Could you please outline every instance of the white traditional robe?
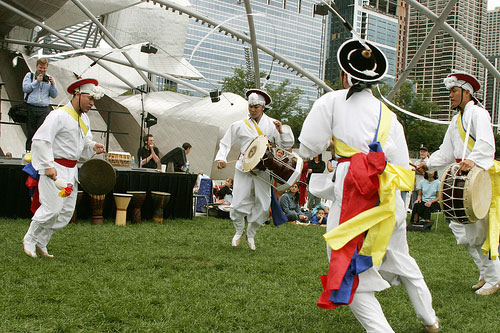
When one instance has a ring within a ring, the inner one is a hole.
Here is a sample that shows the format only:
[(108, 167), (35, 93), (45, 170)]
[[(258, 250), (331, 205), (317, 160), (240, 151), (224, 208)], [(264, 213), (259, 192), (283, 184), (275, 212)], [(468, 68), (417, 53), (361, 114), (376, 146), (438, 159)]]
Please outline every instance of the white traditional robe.
[[(466, 148), (465, 159), (471, 160), (478, 166), (486, 170), (493, 166), (495, 150), (495, 143), (491, 123), (491, 119), (488, 111), (474, 104), (471, 100), (465, 106), (462, 118), (463, 126), (466, 130), (470, 122), (470, 135), (476, 139), (473, 150)], [(487, 235), (488, 223), (488, 218), (486, 218), (471, 224), (462, 224), (451, 221), (449, 226), (457, 240), (457, 244), (465, 245), (477, 266), (481, 274), (489, 284), (494, 284), (500, 281), (500, 263), (498, 259), (493, 261), (488, 259), (488, 256), (483, 254), (481, 247), (485, 240)], [(457, 125), (457, 119), (460, 114), (456, 114), (452, 119), (439, 150), (433, 153), (427, 163), (427, 167), (432, 171), (450, 165), (463, 157), (464, 142), (461, 139)]]
[[(56, 157), (71, 160), (78, 160), (82, 158), (90, 158), (94, 153), (93, 148), (96, 143), (92, 139), (89, 117), (83, 112), (81, 117), (88, 130), (85, 136), (78, 122), (64, 110), (60, 108), (50, 112), (44, 122), (33, 136), (32, 151), (32, 165), (40, 174), (38, 186), (39, 197), (41, 205), (34, 214), (30, 227), (26, 236), (28, 241), (37, 243), (40, 247), (45, 248), (55, 230), (60, 229), (68, 224), (72, 216), (76, 202), (77, 190), (77, 167), (68, 168), (53, 161)], [(55, 181), (45, 175), (45, 169), (55, 167), (58, 177), (73, 185), (73, 191), (70, 196), (64, 198), (58, 195), (60, 191), (55, 185)], [(70, 102), (66, 106), (72, 107)]]
[[(350, 308), (367, 331), (379, 331), (388, 332), (392, 331), (373, 293), (390, 287), (388, 281), (395, 285), (402, 282), (408, 292), (420, 320), (426, 325), (431, 325), (437, 320), (432, 305), (432, 299), (419, 268), (414, 259), (410, 256), (406, 238), (406, 211), (399, 189), (396, 193), (396, 225), (387, 248), (386, 254), (380, 266), (371, 268), (359, 275), (359, 285)], [(369, 152), (369, 144), (373, 142), (379, 121), (381, 104), (372, 94), (370, 89), (355, 93), (346, 101), (347, 89), (327, 93), (315, 102), (303, 125), (299, 140), (301, 144), (299, 154), (303, 157), (312, 157), (323, 151), (328, 145), (332, 136), (351, 147), (365, 153)], [(402, 126), (393, 113), (389, 134), (383, 149), (387, 162), (409, 168), (409, 155)], [(337, 164), (334, 187), (334, 197), (324, 199), (332, 200), (327, 223), (327, 232), (338, 226), (341, 211), (344, 180), (350, 165), (350, 161)], [(327, 244), (327, 252), (330, 257), (331, 250)]]
[[(244, 225), (244, 217), (247, 216), (248, 223), (257, 223), (261, 225), (268, 219), (271, 196), (271, 186), (256, 176), (242, 171), (242, 161), (244, 153), (253, 140), (259, 135), (255, 127), (255, 123), (253, 119), (247, 118), (251, 128), (242, 120), (234, 122), (226, 132), (220, 142), (218, 152), (215, 159), (225, 161), (232, 146), (239, 143), (241, 153), (235, 167), (235, 173), (233, 185), (233, 199), (231, 205), (230, 215), (238, 232), (243, 231), (241, 226)], [(259, 127), (263, 134), (267, 136), (270, 142), (287, 149), (293, 146), (294, 141), (293, 132), (284, 130), (282, 134), (278, 132), (274, 124), (274, 119), (263, 114), (257, 126)], [(255, 173), (260, 177), (270, 181), (269, 174), (263, 171), (256, 170)], [(247, 236), (251, 238), (252, 234)]]

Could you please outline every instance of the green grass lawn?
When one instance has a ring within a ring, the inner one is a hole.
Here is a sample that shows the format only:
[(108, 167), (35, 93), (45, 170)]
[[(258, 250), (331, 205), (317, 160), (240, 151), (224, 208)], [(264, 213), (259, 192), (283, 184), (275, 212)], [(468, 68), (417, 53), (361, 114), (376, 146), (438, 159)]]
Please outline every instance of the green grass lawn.
[[(232, 248), (230, 243), (234, 230), (230, 221), (213, 218), (197, 217), (193, 220), (167, 220), (161, 225), (146, 221), (141, 225), (115, 226), (110, 219), (104, 226), (92, 226), (89, 221), (81, 221), (55, 233), (49, 246), (49, 252), (55, 255), (54, 259), (32, 259), (23, 254), (21, 241), (30, 221), (0, 219), (0, 236), (2, 247), (0, 255), (0, 332), (257, 332), (363, 332), (362, 328), (348, 309), (324, 310), (317, 308), (316, 302), (321, 292), (320, 276), (328, 271), (324, 239), (324, 227), (287, 225), (279, 227), (265, 226), (259, 230), (256, 238), (257, 252), (250, 251), (244, 242), (237, 248)], [(487, 297), (476, 296), (470, 287), (478, 279), (475, 267), (466, 250), (458, 245), (442, 220), (437, 232), (408, 234), (411, 252), (419, 264), (433, 296), (435, 309), (441, 320), (443, 332), (499, 332), (497, 314), (500, 308), (500, 294)], [(377, 294), (387, 317), (396, 332), (422, 332), (422, 327), (415, 315), (404, 288), (397, 286)]]

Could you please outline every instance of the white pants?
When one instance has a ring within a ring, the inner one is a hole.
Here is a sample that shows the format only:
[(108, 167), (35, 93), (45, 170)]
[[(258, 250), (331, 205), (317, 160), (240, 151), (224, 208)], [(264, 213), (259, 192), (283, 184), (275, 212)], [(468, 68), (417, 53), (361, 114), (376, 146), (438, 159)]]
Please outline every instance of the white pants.
[[(233, 192), (233, 198), (231, 206), (230, 216), (233, 222), (237, 234), (243, 234), (245, 221), (245, 216), (248, 222), (247, 235), (248, 238), (253, 238), (259, 226), (263, 224), (269, 217), (269, 210), (271, 199), (271, 186), (256, 176), (235, 169)], [(269, 176), (266, 172), (257, 171), (259, 177), (269, 180)]]
[(488, 224), (488, 220), (487, 218), (471, 224), (462, 224), (454, 222), (450, 222), (449, 226), (453, 233), (457, 241), (457, 244), (464, 245), (473, 259), (479, 271), (480, 275), (484, 278), (487, 283), (494, 284), (500, 281), (500, 262), (498, 258), (495, 260), (490, 260), (488, 255), (485, 255), (481, 249), (482, 245), (486, 239)]
[[(64, 198), (58, 195), (60, 191), (56, 186), (53, 180), (44, 175), (40, 175), (38, 184), (39, 198), (41, 205), (34, 214), (29, 228), (25, 236), (25, 240), (31, 243), (35, 243), (40, 247), (45, 248), (49, 242), (55, 230), (65, 227), (69, 222), (73, 214), (76, 203), (77, 193), (77, 185), (73, 183), (74, 189), (70, 196)], [(66, 172), (68, 168), (60, 167), (56, 167), (58, 174), (58, 178), (69, 179), (74, 172)]]

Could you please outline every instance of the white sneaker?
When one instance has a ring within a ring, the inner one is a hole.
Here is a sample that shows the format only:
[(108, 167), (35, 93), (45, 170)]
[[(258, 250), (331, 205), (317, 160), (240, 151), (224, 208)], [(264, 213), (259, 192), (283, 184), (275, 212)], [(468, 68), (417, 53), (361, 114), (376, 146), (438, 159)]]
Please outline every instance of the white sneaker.
[(242, 233), (241, 235), (235, 234), (232, 240), (232, 246), (235, 247), (239, 246), (241, 241), (241, 239), (243, 235)]
[(36, 252), (42, 257), (51, 258), (55, 257), (53, 255), (49, 254), (47, 248), (45, 247), (41, 247), (37, 245), (36, 248)]
[(247, 239), (248, 241), (248, 245), (251, 250), (255, 251), (256, 249), (255, 242), (253, 238), (249, 238)]
[(484, 277), (481, 276), (477, 283), (474, 285), (472, 287), (473, 290), (477, 290), (484, 286), (484, 285), (486, 282), (484, 278)]
[(484, 286), (479, 289), (475, 291), (476, 294), (484, 296), (488, 296), (493, 294), (500, 290), (500, 281), (493, 285), (489, 283), (485, 283)]
[(26, 241), (23, 237), (23, 243), (24, 253), (28, 256), (34, 258), (36, 258), (37, 257), (36, 252), (36, 245), (37, 244)]

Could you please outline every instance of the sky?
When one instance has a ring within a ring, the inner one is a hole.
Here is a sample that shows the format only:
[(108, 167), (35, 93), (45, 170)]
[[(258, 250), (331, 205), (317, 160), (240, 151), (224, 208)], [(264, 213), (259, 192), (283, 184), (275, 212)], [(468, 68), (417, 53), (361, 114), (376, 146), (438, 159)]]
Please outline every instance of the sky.
[(496, 7), (500, 7), (500, 0), (488, 0), (488, 9), (490, 10), (495, 8)]

